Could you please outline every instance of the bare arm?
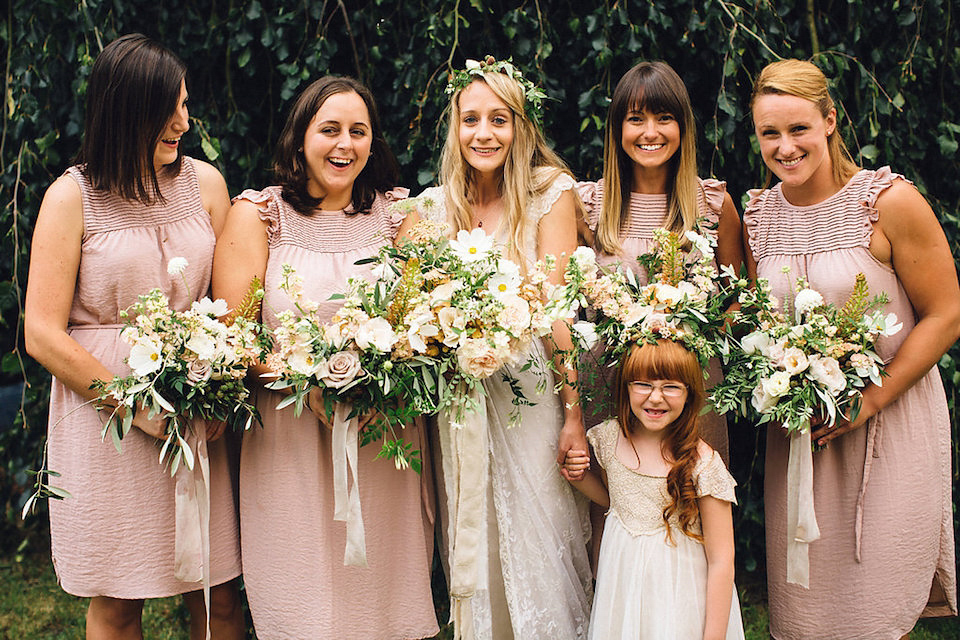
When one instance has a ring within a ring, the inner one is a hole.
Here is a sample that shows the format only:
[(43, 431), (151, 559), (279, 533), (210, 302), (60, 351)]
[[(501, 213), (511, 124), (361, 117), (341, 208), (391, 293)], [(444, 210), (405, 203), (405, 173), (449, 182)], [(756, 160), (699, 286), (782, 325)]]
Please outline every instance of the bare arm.
[(701, 520), (704, 548), (707, 560), (706, 614), (703, 640), (724, 639), (726, 635), (734, 585), (734, 545), (731, 503), (709, 496), (698, 498), (698, 504)]
[(844, 433), (864, 425), (868, 419), (893, 402), (925, 375), (960, 335), (960, 288), (955, 265), (944, 233), (930, 207), (915, 188), (903, 181), (898, 180), (878, 198), (876, 205), (880, 215), (875, 227), (871, 250), (877, 258), (892, 265), (916, 313), (918, 321), (902, 344), (893, 360), (888, 364), (882, 386), (869, 385), (864, 391), (860, 413), (852, 423), (844, 421), (831, 431), (820, 429), (812, 435), (824, 444)]
[[(83, 235), (83, 217), (80, 187), (71, 177), (63, 176), (53, 183), (44, 196), (34, 229), (25, 306), (24, 336), (27, 352), (65, 385), (87, 401), (98, 397), (90, 387), (94, 380), (110, 381), (115, 375), (71, 337), (67, 331), (81, 257), (81, 247)], [(133, 424), (148, 434), (158, 437), (163, 434), (166, 420), (159, 417), (148, 419), (144, 410), (136, 413)]]
[(590, 463), (590, 457), (588, 451), (574, 450), (567, 451), (564, 466), (564, 475), (572, 485), (592, 501), (604, 507), (609, 507), (609, 494), (607, 488), (606, 473), (602, 470), (598, 473), (589, 469)]
[(215, 167), (205, 162), (194, 160), (198, 177), (201, 199), (204, 208), (210, 215), (215, 236), (219, 238), (223, 230), (230, 207), (230, 199), (224, 178)]
[[(554, 365), (563, 379), (559, 394), (564, 413), (564, 423), (558, 441), (557, 464), (563, 465), (567, 451), (571, 449), (586, 451), (587, 445), (578, 393), (574, 385), (578, 379), (575, 366), (559, 354), (554, 354), (554, 348), (569, 352), (573, 345), (568, 324), (565, 320), (559, 320), (553, 325), (552, 342), (546, 341), (548, 351), (554, 359)], [(572, 190), (564, 191), (550, 211), (541, 219), (538, 229), (538, 255), (541, 260), (548, 254), (557, 257), (556, 269), (549, 275), (551, 283), (562, 285), (567, 259), (577, 248), (576, 195)], [(571, 480), (565, 469), (561, 472)]]
[(719, 217), (717, 232), (717, 239), (716, 260), (718, 265), (732, 265), (735, 271), (739, 272), (743, 263), (744, 253), (744, 246), (742, 240), (742, 233), (740, 217), (735, 205), (729, 193), (725, 193)]

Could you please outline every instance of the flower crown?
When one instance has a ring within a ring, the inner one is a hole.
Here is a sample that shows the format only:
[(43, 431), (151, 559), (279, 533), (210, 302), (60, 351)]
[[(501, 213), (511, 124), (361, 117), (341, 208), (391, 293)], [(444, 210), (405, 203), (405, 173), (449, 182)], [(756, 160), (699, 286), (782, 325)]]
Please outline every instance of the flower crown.
[(548, 96), (532, 82), (524, 77), (521, 71), (512, 64), (512, 58), (505, 61), (499, 61), (488, 55), (481, 61), (466, 59), (465, 68), (451, 72), (445, 92), (448, 96), (465, 88), (477, 77), (482, 77), (487, 73), (502, 73), (519, 83), (524, 88), (525, 102), (525, 109), (529, 118), (537, 124), (541, 123), (543, 111), (542, 100)]

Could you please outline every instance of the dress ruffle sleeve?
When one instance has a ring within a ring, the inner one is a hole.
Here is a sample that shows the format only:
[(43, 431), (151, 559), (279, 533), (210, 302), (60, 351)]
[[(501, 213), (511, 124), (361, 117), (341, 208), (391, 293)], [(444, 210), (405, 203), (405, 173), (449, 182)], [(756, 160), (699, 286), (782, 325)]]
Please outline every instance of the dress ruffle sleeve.
[(749, 199), (744, 211), (743, 218), (743, 225), (746, 230), (750, 249), (755, 259), (759, 259), (760, 255), (757, 243), (756, 233), (759, 220), (759, 215), (764, 203), (771, 193), (771, 189), (751, 189), (747, 191)]
[(694, 474), (694, 482), (698, 497), (711, 496), (721, 500), (736, 504), (735, 490), (736, 482), (727, 469), (718, 452), (711, 450), (710, 457), (701, 460), (698, 464)]
[(389, 235), (390, 239), (395, 239), (399, 230), (407, 216), (407, 212), (401, 208), (390, 206), (395, 203), (408, 198), (410, 193), (409, 189), (402, 187), (394, 187), (394, 188), (382, 194), (377, 195), (374, 206), (380, 206), (384, 208), (388, 223)]
[(703, 212), (704, 216), (712, 226), (718, 225), (726, 191), (726, 182), (710, 178), (700, 179), (700, 185), (706, 202), (706, 206)]
[(545, 215), (550, 212), (564, 191), (574, 189), (575, 183), (572, 177), (567, 174), (559, 174), (551, 183), (542, 195), (533, 200), (527, 214), (530, 220), (535, 223), (539, 223), (540, 219)]
[(602, 207), (603, 195), (603, 180), (598, 181), (584, 181), (576, 183), (575, 188), (580, 198), (584, 205), (586, 213), (586, 222), (591, 231), (596, 231)]
[(272, 241), (278, 232), (280, 224), (279, 200), (281, 196), (281, 187), (273, 186), (260, 191), (249, 189), (243, 191), (232, 201), (247, 200), (257, 205), (259, 217), (263, 221), (267, 223), (267, 234), (268, 244)]
[(877, 222), (879, 218), (879, 212), (876, 208), (876, 202), (881, 193), (890, 187), (896, 179), (900, 179), (912, 185), (912, 181), (907, 180), (903, 175), (893, 172), (889, 166), (883, 166), (875, 171), (873, 175), (865, 198), (861, 201), (861, 205), (866, 209), (867, 215), (867, 219), (865, 223), (867, 227), (865, 235), (869, 239), (872, 233), (873, 223)]
[(616, 420), (611, 419), (597, 425), (589, 429), (586, 434), (587, 439), (592, 448), (600, 466), (606, 469), (608, 461), (607, 457), (614, 449), (617, 434), (619, 433), (619, 427)]

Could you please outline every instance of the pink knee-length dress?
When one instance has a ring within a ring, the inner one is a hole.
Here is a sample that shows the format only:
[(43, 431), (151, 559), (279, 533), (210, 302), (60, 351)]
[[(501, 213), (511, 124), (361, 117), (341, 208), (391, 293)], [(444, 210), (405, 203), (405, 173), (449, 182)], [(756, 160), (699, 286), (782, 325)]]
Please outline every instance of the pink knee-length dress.
[[(789, 443), (779, 426), (768, 427), (765, 472), (766, 544), (771, 635), (779, 639), (805, 638), (895, 639), (910, 631), (921, 614), (955, 615), (957, 586), (952, 522), (950, 425), (945, 396), (937, 367), (933, 367), (923, 378), (861, 428), (832, 441), (826, 450), (814, 453), (814, 502), (821, 538), (809, 545), (810, 589), (786, 582), (786, 474)], [(841, 306), (849, 298), (857, 273), (865, 274), (871, 294), (886, 292), (890, 299), (885, 311), (895, 313), (904, 326), (898, 334), (878, 339), (877, 352), (886, 361), (891, 360), (917, 321), (915, 313), (895, 271), (874, 257), (869, 249), (874, 224), (880, 216), (874, 206), (879, 195), (900, 177), (888, 168), (860, 171), (838, 192), (815, 206), (793, 206), (783, 197), (780, 186), (752, 193), (744, 218), (759, 277), (768, 279), (779, 299), (789, 294), (796, 278), (803, 277), (830, 302)], [(787, 277), (780, 269), (790, 267)]]
[[(241, 451), (240, 478), (240, 510), (244, 581), (256, 631), (260, 640), (317, 638), (358, 639), (402, 639), (434, 636), (438, 631), (430, 584), (433, 547), (432, 469), (422, 430), (410, 425), (404, 436), (422, 451), (423, 471), (397, 470), (391, 461), (374, 459), (380, 448), (376, 442), (359, 450), (358, 474), (368, 567), (344, 566), (345, 522), (335, 522), (330, 432), (307, 409), (297, 418), (292, 407), (275, 410), (283, 395), (261, 388), (256, 396), (264, 427), (246, 432)], [(265, 279), (262, 320), (270, 328), (278, 326), (277, 312), (294, 308), (286, 293), (279, 289), (283, 264), (290, 264), (303, 279), (304, 297), (319, 303), (321, 312), (331, 317), (343, 301), (328, 301), (331, 294), (344, 292), (348, 278), (369, 273), (370, 265), (354, 265), (358, 259), (369, 257), (394, 239), (403, 218), (389, 211), (388, 202), (407, 196), (404, 188), (377, 196), (369, 212), (319, 211), (311, 215), (300, 214), (282, 198), (280, 187), (268, 187), (261, 192), (246, 190), (237, 197), (256, 203), (267, 226), (269, 254)]]
[[(122, 453), (117, 452), (109, 438), (101, 440), (102, 417), (78, 395), (53, 378), (48, 431), (50, 468), (63, 474), (55, 483), (71, 492), (73, 497), (49, 503), (53, 563), (63, 590), (82, 597), (103, 596), (127, 599), (165, 597), (202, 588), (201, 582), (187, 583), (174, 578), (175, 522), (175, 483), (166, 468), (158, 463), (159, 441), (134, 427), (122, 441)], [(174, 308), (184, 310), (209, 291), (215, 238), (209, 215), (202, 206), (197, 175), (192, 159), (184, 157), (179, 176), (158, 175), (164, 201), (147, 205), (93, 188), (79, 166), (66, 171), (81, 187), (84, 231), (74, 299), (68, 320), (68, 333), (115, 375), (130, 375), (124, 360), (130, 349), (119, 337), (122, 326), (119, 314), (152, 288), (161, 288)], [(211, 508), (210, 533), (211, 585), (218, 585), (240, 575), (239, 533), (227, 451), (223, 438), (209, 444)], [(172, 257), (185, 257), (189, 263), (182, 277), (168, 275), (166, 267)]]
[[(634, 272), (639, 282), (646, 284), (647, 272), (638, 263), (637, 256), (652, 252), (654, 245), (653, 231), (664, 226), (668, 210), (667, 194), (650, 194), (631, 192), (628, 215), (620, 230), (621, 252), (617, 255), (598, 253), (597, 262), (604, 267), (620, 264)], [(726, 183), (713, 179), (699, 179), (698, 212), (704, 223), (703, 232), (715, 234), (726, 191)], [(698, 420), (702, 438), (724, 459), (725, 464), (729, 464), (727, 418), (710, 411)], [(586, 208), (588, 226), (595, 232), (599, 222), (603, 201), (604, 183), (602, 179), (596, 182), (581, 182), (577, 184), (577, 190)], [(612, 405), (612, 391), (596, 392), (596, 400), (584, 403), (585, 424), (588, 428), (615, 416), (616, 409)], [(608, 387), (612, 382), (613, 370), (597, 369), (596, 360), (588, 355), (582, 364), (588, 385), (592, 375), (598, 384)], [(708, 369), (709, 379), (704, 381), (707, 389), (723, 378), (718, 360), (712, 360)], [(603, 350), (602, 345), (598, 345), (594, 350)]]

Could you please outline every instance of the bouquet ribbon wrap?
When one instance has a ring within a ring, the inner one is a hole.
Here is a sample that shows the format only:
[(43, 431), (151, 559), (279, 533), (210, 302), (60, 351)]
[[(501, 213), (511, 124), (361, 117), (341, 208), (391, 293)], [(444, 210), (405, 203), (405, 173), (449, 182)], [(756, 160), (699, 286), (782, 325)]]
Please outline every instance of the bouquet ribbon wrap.
[(441, 412), (438, 417), (443, 474), (447, 497), (450, 583), (451, 611), (455, 639), (471, 640), (475, 637), (471, 600), (478, 588), (486, 588), (480, 581), (484, 579), (479, 570), (479, 557), (485, 542), (486, 491), (489, 478), (488, 460), (487, 421), (485, 398), (477, 388), (469, 392), (469, 401), (476, 409), (463, 408), (460, 422), (453, 420), (449, 412)]
[(181, 464), (175, 473), (175, 559), (174, 574), (177, 579), (184, 582), (202, 582), (206, 612), (206, 638), (210, 639), (210, 542), (209, 537), (210, 515), (210, 474), (205, 421), (198, 419), (191, 419), (187, 437), (188, 446), (195, 452), (194, 469), (189, 469), (186, 464)]
[(805, 428), (791, 436), (788, 456), (787, 477), (787, 554), (786, 579), (788, 583), (798, 584), (809, 589), (809, 544), (821, 537), (814, 509), (812, 439), (808, 422)]
[[(348, 403), (337, 403), (334, 414), (334, 423), (332, 437), (332, 455), (334, 490), (334, 520), (346, 523), (346, 542), (343, 561), (345, 566), (368, 566), (365, 550), (365, 535), (361, 510), (357, 464), (358, 456), (358, 438), (359, 422), (358, 417), (348, 418), (353, 406)], [(352, 476), (353, 481), (351, 487), (348, 476)]]

